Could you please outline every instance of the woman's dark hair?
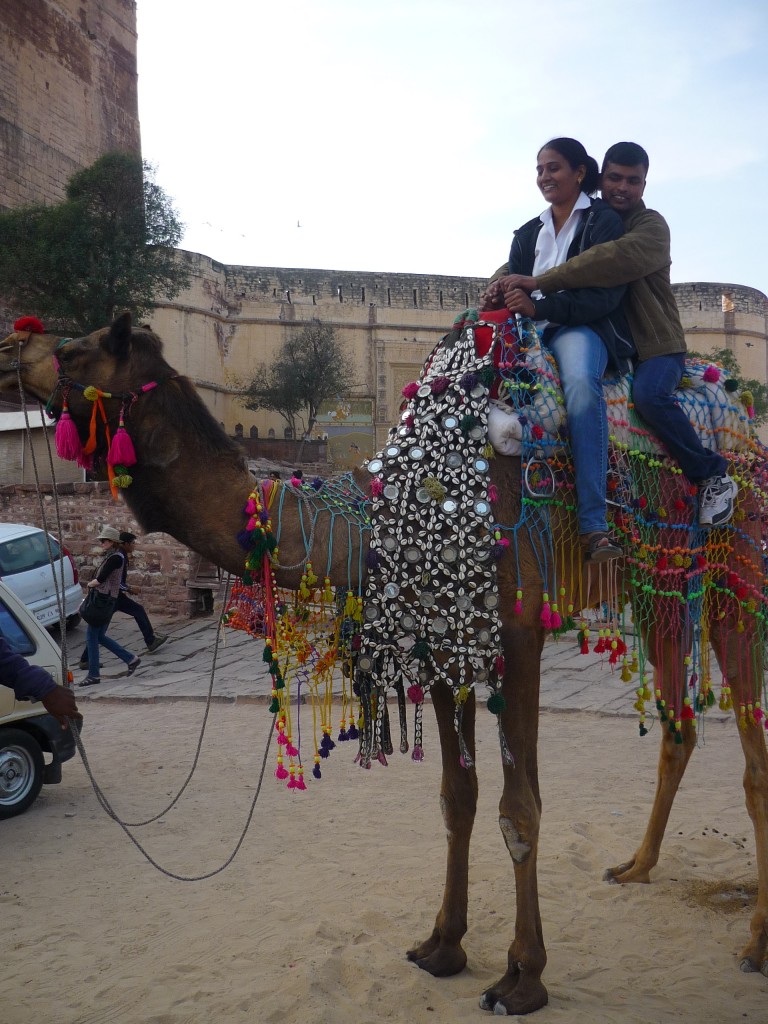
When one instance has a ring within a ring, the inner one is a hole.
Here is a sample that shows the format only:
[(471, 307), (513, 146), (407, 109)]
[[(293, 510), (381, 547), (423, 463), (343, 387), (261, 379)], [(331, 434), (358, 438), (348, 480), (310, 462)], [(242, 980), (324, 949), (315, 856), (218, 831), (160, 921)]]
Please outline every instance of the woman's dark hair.
[(585, 175), (581, 183), (581, 191), (589, 195), (594, 195), (599, 185), (599, 169), (596, 160), (588, 154), (583, 145), (575, 139), (566, 137), (561, 137), (550, 140), (541, 147), (539, 154), (545, 149), (552, 149), (565, 159), (574, 171), (580, 166), (585, 167)]

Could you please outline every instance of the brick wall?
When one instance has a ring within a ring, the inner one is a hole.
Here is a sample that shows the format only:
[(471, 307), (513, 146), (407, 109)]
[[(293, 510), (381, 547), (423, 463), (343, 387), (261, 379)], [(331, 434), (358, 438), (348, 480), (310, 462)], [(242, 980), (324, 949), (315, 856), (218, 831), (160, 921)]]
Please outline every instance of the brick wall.
[[(95, 539), (102, 525), (109, 524), (120, 530), (132, 531), (138, 537), (128, 581), (135, 596), (151, 614), (178, 619), (189, 617), (195, 612), (197, 596), (185, 583), (196, 574), (199, 557), (167, 534), (155, 533), (142, 536), (138, 525), (125, 504), (115, 502), (106, 483), (93, 483), (60, 483), (54, 488), (49, 484), (41, 487), (45, 515), (49, 531), (58, 537), (56, 502), (57, 496), (61, 521), (61, 541), (72, 555), (84, 583), (92, 578), (102, 557)], [(42, 514), (36, 488), (32, 485), (7, 485), (0, 488), (0, 522), (16, 522), (43, 527)]]

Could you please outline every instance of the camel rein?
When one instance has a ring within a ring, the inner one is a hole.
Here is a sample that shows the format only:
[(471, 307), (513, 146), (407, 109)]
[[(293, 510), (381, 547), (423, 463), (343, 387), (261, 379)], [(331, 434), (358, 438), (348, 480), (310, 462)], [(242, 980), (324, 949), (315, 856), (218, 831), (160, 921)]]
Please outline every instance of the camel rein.
[[(183, 875), (166, 868), (157, 861), (129, 830), (155, 822), (173, 808), (187, 788), (198, 765), (212, 700), (218, 652), (224, 623), (220, 621), (217, 628), (204, 714), (196, 749), (190, 770), (177, 793), (163, 809), (147, 819), (131, 822), (125, 821), (113, 808), (110, 801), (94, 776), (81, 736), (78, 722), (72, 719), (67, 720), (95, 796), (104, 811), (121, 829), (142, 856), (161, 874), (178, 881), (201, 881), (218, 875), (232, 863), (239, 851), (251, 826), (257, 802), (261, 793), (276, 716), (273, 716), (254, 793), (244, 824), (232, 850), (218, 867), (197, 875)], [(24, 415), (27, 441), (31, 454), (42, 523), (47, 545), (49, 561), (53, 568), (54, 563), (45, 505), (40, 484), (40, 478), (21, 376), (22, 365), (20, 358), (14, 365)], [(54, 577), (60, 628), (63, 636), (65, 629), (63, 559), (59, 561), (60, 580)], [(71, 689), (66, 644), (61, 644), (62, 684)], [(60, 506), (58, 500), (58, 488), (54, 485), (53, 490), (58, 537), (63, 537)], [(45, 435), (51, 481), (55, 485), (55, 470), (48, 431)], [(11, 345), (2, 345), (0, 351), (11, 350)]]

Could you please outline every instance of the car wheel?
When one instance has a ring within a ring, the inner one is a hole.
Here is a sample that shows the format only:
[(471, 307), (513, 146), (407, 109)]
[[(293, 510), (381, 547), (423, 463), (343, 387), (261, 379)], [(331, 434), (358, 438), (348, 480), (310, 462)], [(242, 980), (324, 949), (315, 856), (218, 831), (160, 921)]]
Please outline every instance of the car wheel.
[(67, 630), (76, 628), (81, 622), (81, 617), (79, 613), (76, 613), (66, 618), (66, 626)]
[(9, 818), (25, 811), (36, 799), (42, 787), (45, 765), (42, 751), (36, 740), (27, 733), (19, 729), (5, 728), (0, 730), (0, 820)]

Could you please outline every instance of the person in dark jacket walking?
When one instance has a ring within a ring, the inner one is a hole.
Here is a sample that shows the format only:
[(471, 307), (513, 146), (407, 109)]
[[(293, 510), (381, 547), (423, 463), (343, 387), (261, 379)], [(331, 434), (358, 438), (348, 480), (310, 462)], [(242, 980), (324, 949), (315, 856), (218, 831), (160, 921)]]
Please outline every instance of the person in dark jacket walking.
[[(129, 558), (133, 553), (136, 539), (135, 535), (127, 531), (121, 531), (119, 535), (120, 547), (124, 555), (122, 575), (115, 611), (132, 616), (135, 620), (143, 636), (148, 653), (154, 653), (169, 637), (164, 634), (156, 633), (143, 606), (129, 597), (130, 587), (127, 582), (127, 574), (130, 567)], [(81, 654), (79, 665), (82, 670), (88, 668), (87, 646)]]
[[(544, 345), (554, 354), (564, 394), (576, 485), (579, 532), (587, 561), (602, 562), (618, 557), (622, 551), (608, 533), (606, 491), (608, 448), (608, 422), (602, 381), (608, 367), (619, 373), (629, 372), (635, 352), (628, 324), (621, 308), (625, 286), (584, 288), (545, 295), (506, 288), (502, 276), (485, 291), (486, 305), (506, 308), (536, 320)], [(508, 274), (535, 276), (596, 245), (619, 238), (624, 232), (621, 218), (602, 201), (591, 198), (599, 185), (598, 165), (577, 140), (560, 137), (544, 144), (537, 157), (537, 184), (550, 207), (515, 232), (508, 261)]]
[(0, 635), (0, 684), (11, 688), (17, 700), (39, 700), (50, 714), (57, 719), (63, 728), (67, 728), (67, 719), (73, 719), (78, 722), (82, 721), (72, 690), (57, 684), (51, 675), (41, 667), (30, 664), (23, 656), (15, 652), (6, 639)]
[[(105, 555), (94, 579), (90, 580), (87, 586), (117, 599), (122, 578), (125, 556), (120, 548), (118, 531), (109, 525), (102, 527), (98, 539), (102, 545)], [(127, 664), (129, 676), (139, 667), (141, 659), (106, 635), (109, 622), (99, 626), (88, 625), (86, 633), (88, 660), (88, 674), (79, 686), (88, 686), (100, 683), (99, 668), (99, 645), (103, 646)]]

